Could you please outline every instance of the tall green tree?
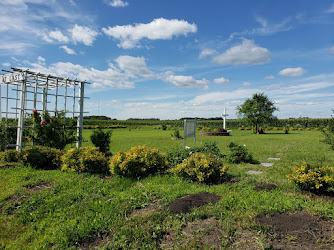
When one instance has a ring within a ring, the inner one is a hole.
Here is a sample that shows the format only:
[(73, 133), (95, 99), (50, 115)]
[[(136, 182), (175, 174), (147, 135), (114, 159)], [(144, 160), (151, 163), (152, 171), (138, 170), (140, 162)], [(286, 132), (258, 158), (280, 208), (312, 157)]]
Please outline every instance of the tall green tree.
[(269, 100), (267, 96), (264, 95), (264, 93), (255, 93), (251, 99), (247, 99), (243, 104), (237, 107), (238, 113), (243, 119), (254, 128), (255, 126), (255, 132), (258, 132), (260, 126), (269, 123), (277, 118), (273, 115), (274, 111), (278, 110), (279, 109), (275, 106), (273, 101)]

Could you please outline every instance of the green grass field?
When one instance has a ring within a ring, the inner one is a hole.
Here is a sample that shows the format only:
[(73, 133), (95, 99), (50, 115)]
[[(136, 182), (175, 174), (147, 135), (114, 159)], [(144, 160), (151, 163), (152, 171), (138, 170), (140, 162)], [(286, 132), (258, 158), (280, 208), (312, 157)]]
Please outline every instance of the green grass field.
[[(1, 163), (0, 176), (0, 249), (38, 249), (42, 248), (73, 249), (82, 247), (89, 243), (110, 249), (159, 249), (162, 240), (170, 233), (174, 238), (172, 247), (190, 249), (198, 247), (198, 238), (206, 234), (200, 230), (190, 239), (184, 236), (183, 229), (188, 225), (213, 217), (217, 219), (217, 226), (221, 233), (221, 248), (235, 248), (235, 244), (240, 242), (246, 231), (250, 238), (256, 239), (254, 244), (260, 249), (270, 237), (269, 233), (255, 222), (254, 218), (262, 213), (268, 215), (302, 210), (334, 220), (334, 202), (306, 194), (286, 178), (292, 167), (307, 162), (333, 166), (334, 155), (327, 144), (320, 142), (323, 137), (320, 131), (292, 131), (287, 135), (280, 131), (270, 131), (263, 135), (256, 135), (249, 131), (240, 131), (234, 130), (229, 137), (209, 137), (197, 136), (195, 144), (200, 145), (204, 140), (216, 142), (222, 153), (226, 152), (228, 143), (233, 141), (241, 145), (245, 144), (249, 152), (260, 162), (273, 162), (274, 166), (270, 167), (248, 164), (228, 164), (230, 173), (233, 177), (233, 181), (219, 185), (208, 185), (193, 183), (171, 175), (152, 176), (144, 179), (132, 180), (115, 176), (104, 177), (85, 174), (67, 173), (56, 170), (48, 171), (36, 170), (16, 164)], [(127, 150), (133, 146), (145, 144), (150, 147), (157, 147), (162, 154), (174, 147), (182, 147), (183, 140), (171, 140), (171, 130), (163, 131), (148, 126), (137, 129), (115, 129), (112, 136), (111, 149), (112, 153)], [(145, 207), (154, 202), (166, 206), (182, 195), (205, 191), (222, 196), (221, 200), (214, 205), (208, 205), (194, 209), (188, 214), (174, 215), (164, 208), (143, 216), (130, 216), (135, 209)], [(278, 186), (276, 190), (256, 192), (253, 187), (261, 183), (272, 183)], [(250, 175), (245, 173), (249, 170), (263, 171), (262, 175)], [(88, 140), (91, 130), (84, 130), (84, 138)], [(267, 160), (268, 157), (279, 157), (280, 161)], [(106, 236), (108, 240), (99, 243), (96, 239), (100, 239)], [(187, 145), (192, 146), (192, 139), (187, 139)], [(85, 142), (83, 146), (92, 146), (90, 142)]]

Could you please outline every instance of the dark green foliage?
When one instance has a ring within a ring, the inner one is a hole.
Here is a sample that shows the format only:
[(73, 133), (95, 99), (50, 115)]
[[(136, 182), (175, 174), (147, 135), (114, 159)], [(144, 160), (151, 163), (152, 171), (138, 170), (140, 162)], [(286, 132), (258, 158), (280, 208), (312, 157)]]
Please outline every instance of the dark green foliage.
[(34, 168), (47, 170), (56, 169), (60, 169), (61, 165), (61, 157), (63, 153), (60, 150), (43, 146), (36, 146), (32, 147), (23, 149), (22, 154), (22, 161), (23, 161), (25, 165), (29, 165)]
[(106, 154), (109, 154), (111, 140), (112, 130), (104, 131), (100, 128), (99, 128), (95, 130), (93, 130), (92, 136), (91, 134), (90, 138), (95, 147), (98, 147), (100, 151)]
[(4, 122), (0, 124), (0, 151), (4, 151), (6, 149), (6, 145), (11, 144), (16, 144), (17, 130), (17, 128), (16, 127), (12, 127), (8, 126), (6, 129)]
[(182, 163), (182, 161), (186, 159), (194, 153), (199, 152), (204, 153), (213, 157), (220, 158), (224, 157), (223, 156), (217, 146), (216, 142), (203, 141), (203, 145), (191, 148), (190, 149), (176, 148), (171, 149), (167, 154), (167, 159), (171, 167), (175, 167), (178, 164)]
[(4, 152), (0, 152), (0, 161), (11, 162), (16, 162), (20, 161), (21, 156), (20, 152), (17, 152), (19, 151), (12, 149), (8, 149), (10, 150), (5, 150)]
[(165, 124), (160, 125), (162, 126), (162, 130), (166, 130), (167, 129), (167, 125)]
[(328, 129), (327, 131), (323, 131), (323, 133), (325, 137), (323, 141), (324, 142), (330, 145), (331, 149), (334, 150), (334, 118), (333, 118), (329, 120)]
[(175, 129), (173, 134), (171, 134), (172, 138), (181, 139), (182, 139), (182, 137), (179, 130), (177, 128)]
[(229, 152), (226, 157), (226, 160), (231, 163), (239, 163), (243, 162), (248, 163), (257, 163), (253, 158), (253, 156), (247, 151), (246, 146), (241, 146), (233, 142), (232, 142), (228, 144)]
[(279, 110), (275, 107), (274, 102), (273, 102), (268, 99), (269, 98), (262, 93), (260, 94), (254, 94), (252, 98), (253, 99), (248, 99), (241, 105), (237, 107), (238, 113), (240, 115), (245, 119), (247, 123), (255, 127), (255, 132), (258, 132), (258, 129), (260, 125), (264, 125), (269, 123), (274, 120), (277, 119), (273, 114), (274, 111)]

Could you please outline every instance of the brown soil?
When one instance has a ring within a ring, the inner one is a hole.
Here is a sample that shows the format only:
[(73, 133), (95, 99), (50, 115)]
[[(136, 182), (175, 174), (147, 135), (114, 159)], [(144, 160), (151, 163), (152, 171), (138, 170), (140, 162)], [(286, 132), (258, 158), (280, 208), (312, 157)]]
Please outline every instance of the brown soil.
[(82, 250), (99, 249), (106, 245), (111, 239), (112, 235), (110, 234), (107, 234), (103, 235), (91, 235), (90, 237), (86, 238), (84, 242), (82, 242), (78, 248), (78, 249)]
[(293, 214), (277, 214), (271, 217), (267, 217), (262, 215), (257, 217), (256, 219), (262, 226), (269, 227), (273, 236), (267, 247), (271, 246), (275, 249), (334, 249), (334, 222), (322, 219), (316, 216), (303, 212)]
[(30, 192), (37, 192), (43, 190), (50, 189), (53, 187), (47, 182), (42, 181), (42, 182), (39, 183), (35, 185), (31, 185), (25, 186), (29, 191)]
[(273, 184), (258, 184), (260, 185), (256, 185), (255, 190), (256, 191), (268, 190), (269, 191), (277, 188), (277, 185)]
[(210, 203), (214, 204), (218, 202), (221, 198), (221, 196), (220, 196), (206, 192), (199, 192), (201, 193), (186, 195), (181, 197), (177, 199), (168, 206), (169, 210), (173, 213), (176, 214), (185, 213), (189, 213), (191, 210), (191, 208), (199, 207)]
[[(207, 219), (190, 223), (183, 228), (180, 235), (177, 236), (176, 234), (172, 232), (167, 234), (160, 243), (160, 248), (163, 249), (220, 249), (221, 241), (223, 235), (219, 222), (216, 218), (212, 217)], [(177, 241), (177, 245), (173, 245), (176, 243)]]
[(157, 200), (143, 208), (133, 210), (129, 217), (139, 216), (144, 217), (144, 216), (148, 216), (152, 215), (153, 212), (162, 210), (163, 208), (163, 206), (160, 201)]
[(202, 136), (229, 136), (230, 134), (230, 132), (200, 132), (199, 135)]

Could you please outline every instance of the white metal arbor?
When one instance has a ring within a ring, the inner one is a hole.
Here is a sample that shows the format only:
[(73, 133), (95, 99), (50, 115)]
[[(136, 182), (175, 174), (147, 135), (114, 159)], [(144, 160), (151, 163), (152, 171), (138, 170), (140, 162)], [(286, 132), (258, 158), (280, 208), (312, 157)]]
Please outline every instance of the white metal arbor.
[[(6, 145), (6, 147), (15, 146), (17, 151), (21, 151), (25, 144), (23, 138), (24, 120), (28, 113), (34, 110), (41, 112), (57, 112), (62, 110), (65, 112), (65, 116), (74, 118), (77, 117), (77, 135), (79, 139), (76, 144), (77, 149), (82, 146), (82, 139), (84, 104), (84, 90), (85, 84), (89, 84), (88, 82), (69, 79), (53, 76), (16, 68), (11, 68), (11, 71), (3, 70), (7, 74), (0, 74), (0, 123), (4, 122), (5, 127), (8, 128), (8, 118), (14, 118), (17, 122), (17, 135), (16, 144), (12, 144)], [(3, 122), (3, 115), (5, 116)], [(58, 105), (62, 103), (64, 105)], [(76, 105), (78, 108), (76, 111)]]

